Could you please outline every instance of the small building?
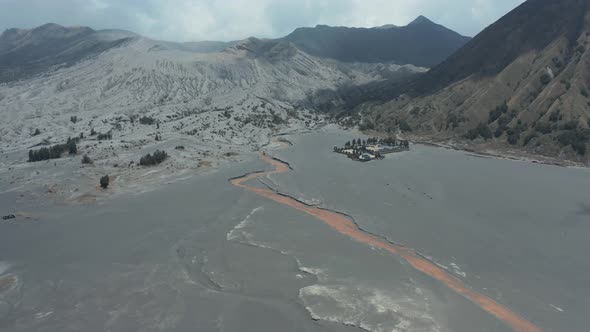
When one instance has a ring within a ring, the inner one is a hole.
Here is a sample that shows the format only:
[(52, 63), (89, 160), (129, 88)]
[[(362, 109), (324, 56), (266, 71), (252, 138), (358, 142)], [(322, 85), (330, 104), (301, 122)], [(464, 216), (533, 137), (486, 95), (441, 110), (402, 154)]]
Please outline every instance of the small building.
[(352, 149), (346, 149), (342, 150), (342, 153), (349, 155), (353, 154), (354, 152), (354, 150)]

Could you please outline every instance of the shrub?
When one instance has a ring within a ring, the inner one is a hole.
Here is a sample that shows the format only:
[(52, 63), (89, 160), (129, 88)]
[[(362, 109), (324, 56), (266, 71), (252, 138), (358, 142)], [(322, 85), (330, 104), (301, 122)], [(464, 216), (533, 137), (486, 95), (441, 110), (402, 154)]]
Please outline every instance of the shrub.
[(586, 145), (590, 139), (590, 129), (573, 129), (575, 130), (570, 130), (560, 133), (557, 137), (558, 142), (563, 146), (571, 145), (576, 152), (581, 155), (585, 155), (586, 151)]
[(534, 132), (525, 137), (523, 144), (523, 146), (525, 146), (529, 144), (531, 140), (532, 140), (538, 137), (536, 133)]
[(72, 139), (68, 138), (68, 140), (66, 144), (68, 151), (70, 155), (74, 155), (78, 153), (77, 148), (76, 142), (80, 139)]
[(465, 134), (465, 138), (472, 140), (477, 139), (475, 138), (481, 137), (487, 140), (492, 139), (493, 135), (490, 129), (486, 124), (481, 123), (475, 128), (470, 130)]
[(546, 85), (551, 82), (551, 76), (549, 74), (545, 73), (540, 77), (541, 84)]
[(464, 136), (465, 138), (471, 140), (475, 140), (479, 135), (476, 129), (470, 129)]
[(493, 136), (491, 131), (489, 127), (488, 126), (484, 124), (480, 124), (478, 127), (479, 135), (486, 140), (492, 139)]
[(494, 135), (497, 138), (501, 136), (502, 136), (502, 135), (507, 128), (505, 127), (498, 127), (495, 132)]
[(563, 130), (573, 130), (577, 128), (578, 126), (578, 121), (572, 120), (563, 124), (562, 127)]
[(104, 175), (106, 176), (101, 177), (100, 182), (100, 186), (104, 189), (106, 189), (109, 185), (110, 180), (108, 175)]
[(520, 137), (520, 134), (517, 134), (513, 132), (514, 133), (509, 134), (507, 138), (508, 143), (512, 145), (516, 145), (517, 144)]
[(538, 132), (544, 134), (548, 134), (552, 132), (552, 127), (550, 123), (546, 122), (536, 123), (535, 130)]
[(455, 114), (451, 114), (447, 119), (447, 128), (452, 127), (450, 128), (455, 129), (459, 126), (459, 122), (463, 119), (461, 119)]
[(98, 133), (93, 129), (95, 128), (91, 128), (90, 136), (94, 136)]
[(81, 162), (83, 163), (81, 164), (92, 164), (92, 160), (91, 159), (88, 155), (84, 155)]
[(512, 121), (513, 117), (512, 115), (505, 114), (498, 119), (498, 123), (499, 127), (507, 127), (508, 124)]
[(148, 153), (148, 154), (140, 158), (140, 165), (145, 166), (150, 166), (159, 164), (163, 162), (168, 156), (166, 152), (164, 151), (156, 150), (153, 154), (153, 155)]
[(490, 124), (492, 123), (501, 117), (504, 112), (503, 113), (500, 107), (495, 107), (497, 108), (489, 112), (488, 124)]
[(185, 147), (181, 145), (177, 146), (174, 148), (177, 150), (185, 150)]
[(41, 131), (37, 128), (32, 135), (33, 136), (37, 136), (41, 134)]
[(78, 120), (77, 116), (71, 116), (70, 119), (71, 122), (75, 124), (75, 122), (76, 124)]
[(513, 145), (517, 144), (520, 139), (522, 132), (526, 131), (528, 127), (528, 125), (523, 123), (519, 118), (519, 120), (514, 128), (508, 128), (507, 131), (508, 137), (507, 135), (507, 140), (509, 144)]
[(151, 117), (143, 116), (143, 117), (139, 119), (140, 124), (147, 125), (153, 125), (155, 123), (155, 119), (154, 119)]
[(559, 111), (555, 111), (550, 114), (549, 120), (552, 122), (557, 122), (559, 119), (560, 115), (560, 111), (558, 110)]
[(587, 98), (589, 97), (589, 95), (588, 91), (584, 88), (583, 87), (580, 91), (581, 95)]
[(408, 123), (404, 120), (402, 120), (399, 125), (401, 131), (404, 132), (411, 132), (412, 130), (412, 129)]
[(111, 140), (112, 138), (112, 134), (113, 133), (109, 132), (105, 134), (100, 133), (99, 135), (98, 133), (98, 137), (97, 137), (99, 141), (106, 140)]

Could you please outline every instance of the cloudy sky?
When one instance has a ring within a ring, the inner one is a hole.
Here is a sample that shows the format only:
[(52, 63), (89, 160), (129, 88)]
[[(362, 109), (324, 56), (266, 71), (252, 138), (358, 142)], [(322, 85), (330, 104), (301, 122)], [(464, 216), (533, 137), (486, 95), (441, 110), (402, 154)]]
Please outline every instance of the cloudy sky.
[(287, 34), (297, 27), (320, 24), (361, 27), (368, 27), (388, 24), (405, 25), (419, 15), (423, 15), (462, 34), (472, 36), (524, 1), (522, 0), (0, 0), (0, 31), (11, 27), (30, 28), (50, 22), (68, 26), (77, 25), (89, 26), (97, 29), (112, 28), (126, 29), (152, 38), (176, 41), (221, 40), (236, 40), (251, 36), (264, 37), (279, 37)]

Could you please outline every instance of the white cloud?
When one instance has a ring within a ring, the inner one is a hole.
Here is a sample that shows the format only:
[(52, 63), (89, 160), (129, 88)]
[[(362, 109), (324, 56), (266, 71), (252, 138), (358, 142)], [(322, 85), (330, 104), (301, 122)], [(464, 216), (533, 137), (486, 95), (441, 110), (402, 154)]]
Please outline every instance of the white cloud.
[(297, 27), (320, 24), (367, 27), (388, 24), (404, 25), (419, 15), (424, 15), (439, 23), (464, 34), (473, 35), (522, 2), (523, 0), (321, 0), (50, 0), (0, 0), (0, 28), (21, 27), (32, 27), (51, 22), (67, 25), (85, 25), (97, 28), (124, 28), (154, 38), (180, 41), (197, 40), (228, 40), (241, 39), (249, 36), (278, 37), (288, 33)]

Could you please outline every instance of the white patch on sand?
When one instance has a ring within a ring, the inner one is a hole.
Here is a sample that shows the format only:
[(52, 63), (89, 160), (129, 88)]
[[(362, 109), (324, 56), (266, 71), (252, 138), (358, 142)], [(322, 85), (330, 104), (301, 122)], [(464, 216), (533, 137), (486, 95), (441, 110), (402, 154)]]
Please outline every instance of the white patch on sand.
[(251, 240), (252, 235), (244, 231), (244, 230), (248, 225), (250, 221), (252, 216), (264, 208), (261, 206), (254, 209), (237, 225), (233, 229), (227, 233), (226, 238), (229, 241), (238, 239), (242, 239)]
[(44, 318), (53, 314), (53, 311), (48, 311), (50, 312), (40, 312), (35, 315), (36, 319), (40, 319)]
[(454, 274), (463, 278), (464, 278), (468, 275), (463, 271), (461, 270), (459, 266), (455, 263), (450, 263), (450, 268), (451, 266), (452, 271)]
[(552, 304), (549, 305), (557, 311), (560, 312), (564, 312), (564, 309), (563, 309)]
[(379, 332), (406, 331), (440, 331), (440, 328), (431, 315), (428, 303), (421, 298), (386, 291), (367, 287), (353, 287), (346, 285), (313, 285), (300, 289), (300, 296), (313, 319), (329, 321), (342, 324), (360, 327), (369, 331)]
[(322, 269), (316, 268), (305, 267), (300, 265), (299, 271), (300, 270), (308, 274), (312, 274), (319, 277), (320, 276), (324, 276), (325, 278), (326, 272), (326, 271)]

